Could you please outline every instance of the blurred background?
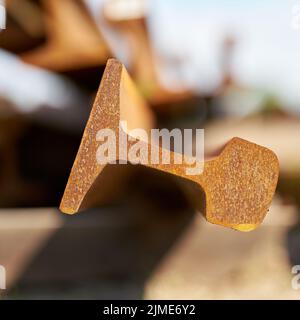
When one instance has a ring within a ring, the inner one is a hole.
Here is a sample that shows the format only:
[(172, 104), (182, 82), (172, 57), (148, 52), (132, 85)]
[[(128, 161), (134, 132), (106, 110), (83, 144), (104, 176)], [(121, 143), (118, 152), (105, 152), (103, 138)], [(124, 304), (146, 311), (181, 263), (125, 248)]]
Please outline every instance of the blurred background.
[[(300, 264), (300, 232), (299, 217), (300, 195), (300, 62), (300, 2), (287, 0), (148, 0), (6, 0), (6, 28), (0, 32), (0, 262), (7, 270), (7, 289), (0, 291), (1, 298), (25, 298), (208, 299), (300, 299), (300, 291), (292, 288), (292, 267)], [(130, 166), (130, 174), (124, 176), (113, 201), (100, 208), (95, 208), (74, 216), (63, 215), (58, 208), (106, 62), (109, 57), (116, 57), (125, 64), (139, 90), (155, 113), (158, 127), (171, 128), (205, 128), (205, 152), (211, 153), (233, 137), (238, 136), (270, 148), (277, 154), (281, 167), (279, 185), (269, 213), (261, 227), (251, 233), (242, 233), (209, 224), (190, 204), (175, 177), (138, 166)]]

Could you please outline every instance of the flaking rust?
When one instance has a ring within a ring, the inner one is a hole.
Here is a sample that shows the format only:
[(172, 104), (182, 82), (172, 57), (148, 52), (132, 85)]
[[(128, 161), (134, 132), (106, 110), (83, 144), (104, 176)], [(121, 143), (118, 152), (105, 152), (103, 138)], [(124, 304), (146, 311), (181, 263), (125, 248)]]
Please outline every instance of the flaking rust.
[[(242, 231), (250, 231), (256, 228), (263, 220), (271, 203), (277, 184), (279, 173), (279, 164), (276, 155), (269, 149), (239, 138), (233, 138), (225, 146), (219, 155), (211, 160), (205, 161), (203, 173), (196, 175), (187, 175), (185, 164), (174, 164), (174, 153), (169, 151), (171, 158), (170, 164), (151, 164), (150, 160), (144, 165), (179, 176), (190, 183), (198, 186), (205, 196), (203, 214), (209, 222)], [(96, 139), (97, 132), (102, 129), (108, 128), (117, 133), (120, 129), (120, 121), (126, 120), (130, 128), (142, 128), (150, 131), (154, 124), (154, 119), (147, 105), (138, 93), (125, 68), (121, 63), (114, 59), (109, 59), (91, 113), (84, 132), (79, 150), (73, 165), (67, 185), (60, 206), (60, 210), (65, 213), (72, 214), (94, 205), (87, 201), (89, 192), (95, 192), (100, 195), (105, 188), (105, 184), (96, 183), (97, 178), (101, 175), (107, 164), (98, 164), (96, 154), (99, 143)], [(119, 150), (116, 154), (116, 160), (123, 159)], [(150, 150), (151, 146), (148, 142), (140, 140), (141, 143), (145, 143)], [(157, 147), (161, 156), (163, 151), (162, 147)]]

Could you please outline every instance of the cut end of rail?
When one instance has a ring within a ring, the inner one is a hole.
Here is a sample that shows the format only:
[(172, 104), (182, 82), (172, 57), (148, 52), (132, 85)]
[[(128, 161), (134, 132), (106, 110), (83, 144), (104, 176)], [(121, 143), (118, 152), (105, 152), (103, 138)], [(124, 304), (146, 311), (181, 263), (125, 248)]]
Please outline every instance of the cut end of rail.
[[(212, 160), (205, 162), (203, 175), (195, 176), (194, 180), (205, 192), (205, 217), (208, 222), (241, 231), (246, 232), (256, 229), (263, 221), (270, 205), (276, 188), (279, 174), (279, 164), (276, 155), (269, 149), (239, 138), (233, 138), (226, 145), (220, 155)], [(107, 183), (96, 184), (97, 178), (103, 175), (106, 164), (98, 164), (96, 160), (96, 153), (99, 144), (96, 140), (96, 134), (100, 129), (109, 128), (115, 131), (119, 129), (120, 120), (127, 119), (135, 127), (152, 128), (152, 119), (146, 105), (128, 76), (125, 67), (115, 59), (109, 59), (92, 110), (83, 135), (80, 147), (73, 166), (60, 207), (61, 211), (67, 214), (73, 214), (84, 208), (94, 207), (95, 203), (88, 199), (87, 194), (93, 191), (95, 196), (99, 197), (107, 187)], [(179, 177), (187, 178), (181, 169), (173, 165), (164, 167), (159, 165), (151, 167), (174, 174), (180, 171)]]

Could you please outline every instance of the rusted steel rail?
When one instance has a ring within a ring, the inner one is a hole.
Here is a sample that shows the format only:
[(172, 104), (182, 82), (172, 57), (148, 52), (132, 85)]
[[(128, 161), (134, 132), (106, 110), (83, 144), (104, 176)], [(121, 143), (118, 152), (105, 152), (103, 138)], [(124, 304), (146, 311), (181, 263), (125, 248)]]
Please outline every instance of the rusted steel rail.
[[(203, 213), (209, 222), (243, 231), (249, 231), (255, 229), (263, 220), (267, 212), (276, 188), (279, 172), (279, 165), (276, 155), (269, 149), (239, 138), (233, 138), (225, 146), (219, 155), (213, 159), (205, 161), (203, 173), (198, 175), (186, 175), (186, 164), (175, 164), (173, 160), (176, 154), (168, 150), (171, 157), (170, 164), (154, 164), (148, 159), (143, 164), (152, 168), (164, 171), (182, 178), (186, 182), (195, 186), (205, 194), (205, 206)], [(98, 132), (102, 129), (109, 128), (117, 134), (120, 129), (120, 122), (126, 120), (130, 129), (139, 128), (150, 130), (154, 124), (154, 119), (144, 100), (140, 97), (124, 66), (115, 59), (110, 59), (107, 64), (91, 113), (84, 132), (80, 147), (71, 172), (60, 206), (61, 211), (72, 214), (93, 205), (89, 200), (88, 193), (100, 194), (106, 188), (105, 184), (97, 183), (97, 178), (100, 177), (109, 162), (116, 160), (122, 160), (129, 147), (136, 142), (131, 141), (133, 137), (129, 137), (128, 145), (124, 151), (121, 146), (114, 158), (109, 159), (108, 163), (101, 164), (97, 162), (96, 156), (99, 143), (96, 138)], [(150, 151), (151, 146), (147, 141), (137, 138), (141, 144), (146, 144)], [(167, 151), (158, 146), (160, 156)], [(121, 143), (118, 138), (117, 144)]]

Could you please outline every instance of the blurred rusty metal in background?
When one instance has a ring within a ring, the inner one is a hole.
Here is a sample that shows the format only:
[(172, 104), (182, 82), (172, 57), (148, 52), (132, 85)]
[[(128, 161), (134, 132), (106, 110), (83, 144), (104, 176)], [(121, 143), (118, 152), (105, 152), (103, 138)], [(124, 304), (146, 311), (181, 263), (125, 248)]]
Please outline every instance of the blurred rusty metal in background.
[(20, 58), (25, 62), (57, 72), (76, 69), (76, 70), (93, 66), (98, 66), (104, 63), (110, 55), (110, 51), (94, 22), (88, 14), (82, 1), (64, 0), (66, 1), (52, 0), (43, 0), (42, 2), (44, 9), (47, 37), (46, 43), (44, 46), (22, 54)]

